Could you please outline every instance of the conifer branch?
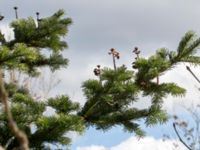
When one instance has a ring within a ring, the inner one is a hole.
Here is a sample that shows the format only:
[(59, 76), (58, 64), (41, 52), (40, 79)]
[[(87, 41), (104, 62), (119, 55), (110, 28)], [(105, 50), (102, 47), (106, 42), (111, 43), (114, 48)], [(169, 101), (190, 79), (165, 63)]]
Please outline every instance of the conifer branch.
[(7, 92), (6, 92), (3, 79), (2, 74), (1, 68), (0, 70), (0, 96), (1, 100), (4, 105), (5, 113), (7, 117), (9, 125), (10, 128), (13, 133), (18, 140), (18, 141), (20, 144), (20, 148), (23, 150), (29, 150), (28, 138), (27, 137), (25, 133), (19, 129), (19, 128), (13, 118), (12, 113), (9, 107), (8, 96)]
[[(2, 101), (2, 110), (0, 113), (0, 117), (3, 129), (0, 132), (0, 141), (1, 145), (5, 146), (5, 149), (18, 149), (22, 150), (35, 149), (46, 149), (47, 147), (45, 143), (53, 144), (54, 143), (61, 145), (66, 146), (70, 143), (70, 138), (66, 136), (66, 132), (73, 131), (81, 133), (84, 129), (84, 120), (81, 120), (81, 117), (76, 115), (79, 107), (76, 103), (71, 102), (68, 98), (63, 98), (58, 102), (56, 98), (50, 107), (48, 103), (44, 103), (34, 100), (29, 91), (19, 81), (17, 85), (10, 82), (6, 83), (0, 75), (0, 98)], [(44, 18), (40, 18), (39, 13), (36, 13), (38, 23), (36, 23), (34, 18), (30, 17), (27, 19), (18, 19), (17, 7), (14, 7), (16, 20), (12, 22), (10, 26), (13, 28), (14, 34), (14, 39), (10, 41), (6, 41), (3, 34), (0, 31), (0, 47), (1, 45), (0, 54), (1, 54), (0, 59), (0, 71), (8, 70), (9, 71), (13, 69), (20, 72), (30, 75), (37, 75), (39, 67), (48, 66), (53, 71), (67, 65), (68, 59), (64, 58), (61, 51), (67, 48), (67, 43), (62, 39), (68, 32), (68, 27), (72, 22), (70, 18), (63, 17), (65, 11), (60, 10), (53, 14), (52, 16)], [(44, 113), (47, 107), (55, 108), (56, 113), (51, 117), (46, 117)], [(31, 124), (33, 123), (37, 126), (34, 133), (31, 132)], [(43, 48), (50, 50), (50, 55), (42, 53)], [(0, 21), (5, 17), (0, 15)], [(18, 128), (17, 123), (19, 123), (20, 129)]]
[[(97, 128), (105, 130), (115, 125), (116, 124), (120, 124), (121, 121), (125, 121), (125, 124), (121, 123), (122, 126), (126, 129), (134, 131), (134, 127), (131, 123), (132, 121), (137, 120), (141, 118), (146, 118), (145, 125), (151, 125), (159, 123), (157, 122), (163, 123), (167, 121), (167, 117), (166, 112), (162, 110), (161, 106), (163, 102), (163, 99), (169, 95), (175, 96), (183, 96), (186, 91), (184, 88), (180, 87), (174, 83), (159, 83), (159, 76), (169, 70), (173, 68), (177, 63), (185, 62), (192, 63), (196, 65), (200, 64), (200, 58), (194, 55), (197, 49), (200, 44), (200, 38), (195, 38), (195, 34), (192, 32), (188, 32), (182, 39), (176, 52), (174, 51), (170, 51), (165, 48), (161, 48), (153, 55), (148, 58), (139, 57), (140, 52), (136, 46), (133, 51), (136, 55), (135, 60), (132, 64), (134, 69), (138, 69), (136, 73), (130, 71), (123, 67), (116, 67), (115, 56), (114, 58), (116, 50), (112, 49), (109, 53), (113, 59), (114, 70), (106, 68), (102, 69), (101, 70), (102, 85), (96, 80), (89, 80), (85, 82), (82, 87), (85, 95), (87, 99), (86, 103), (79, 114), (83, 116), (89, 112), (90, 116), (87, 116), (86, 122), (90, 125), (96, 125)], [(149, 113), (144, 115), (139, 114), (141, 113), (139, 109), (131, 114), (125, 113), (121, 111), (128, 107), (132, 107), (132, 103), (134, 103), (137, 99), (139, 92), (142, 92), (142, 96), (151, 96), (151, 106), (145, 109)], [(98, 74), (97, 70), (96, 68), (96, 74)], [(156, 82), (153, 80), (156, 79)], [(98, 105), (96, 104), (98, 101)]]
[(182, 36), (182, 38), (177, 49), (178, 55), (177, 54), (178, 58), (185, 49), (188, 45), (193, 39), (195, 35), (196, 34), (192, 31), (188, 31), (184, 36), (183, 38)]

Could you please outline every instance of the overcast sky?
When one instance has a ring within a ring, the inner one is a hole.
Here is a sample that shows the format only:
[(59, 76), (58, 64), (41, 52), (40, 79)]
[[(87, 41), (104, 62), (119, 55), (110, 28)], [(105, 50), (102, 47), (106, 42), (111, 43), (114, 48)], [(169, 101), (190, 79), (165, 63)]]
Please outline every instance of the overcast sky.
[[(39, 11), (42, 18), (50, 15), (59, 9), (64, 9), (67, 17), (72, 18), (73, 22), (69, 29), (69, 33), (66, 39), (70, 48), (64, 54), (70, 61), (68, 68), (58, 72), (58, 78), (62, 80), (61, 84), (51, 94), (69, 94), (75, 100), (83, 104), (85, 100), (82, 95), (80, 86), (83, 81), (89, 78), (95, 78), (92, 71), (97, 64), (104, 66), (112, 66), (108, 52), (110, 48), (116, 48), (121, 54), (121, 58), (117, 65), (126, 64), (129, 68), (134, 58), (131, 52), (135, 46), (139, 47), (145, 57), (154, 53), (157, 48), (166, 47), (172, 50), (175, 50), (182, 36), (189, 30), (195, 30), (200, 36), (200, 1), (194, 0), (107, 0), (59, 0), (55, 1), (51, 0), (0, 0), (0, 13), (6, 17), (0, 26), (5, 32), (8, 32), (8, 23), (15, 17), (13, 7), (18, 5), (19, 9), (19, 16), (24, 18), (31, 16), (36, 17), (35, 12)], [(109, 147), (113, 150), (123, 149), (125, 150), (135, 145), (130, 140), (135, 141), (131, 134), (124, 133), (117, 128), (110, 131), (106, 134), (91, 129), (83, 136), (78, 138), (74, 145), (72, 146), (74, 150), (104, 150)], [(175, 69), (160, 79), (166, 81), (174, 81), (187, 88), (189, 92), (184, 99), (185, 103), (190, 103), (192, 98), (197, 104), (199, 97), (198, 90), (194, 86), (199, 87), (197, 83), (185, 69), (184, 64)], [(151, 149), (157, 149), (162, 150), (164, 146), (161, 141), (153, 138), (157, 133), (151, 129), (151, 134), (140, 143), (152, 143), (152, 147), (156, 144), (160, 146)], [(169, 97), (165, 102), (164, 106), (171, 114), (175, 111), (178, 104), (180, 104), (180, 100)], [(98, 134), (104, 138), (100, 141), (93, 136), (93, 134)], [(105, 145), (109, 138), (112, 138), (109, 144)], [(200, 68), (195, 70), (198, 75), (200, 72)], [(100, 146), (89, 146), (93, 143)], [(140, 147), (136, 150), (146, 149)], [(79, 146), (80, 142), (83, 147)]]

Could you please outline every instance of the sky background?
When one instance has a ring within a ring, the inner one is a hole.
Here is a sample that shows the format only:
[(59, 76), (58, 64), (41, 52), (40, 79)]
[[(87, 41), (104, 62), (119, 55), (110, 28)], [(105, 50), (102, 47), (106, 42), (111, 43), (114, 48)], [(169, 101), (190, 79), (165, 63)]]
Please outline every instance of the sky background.
[[(154, 53), (157, 48), (166, 47), (172, 50), (176, 50), (178, 43), (186, 31), (193, 30), (200, 36), (200, 1), (194, 0), (167, 0), (163, 1), (159, 0), (73, 0), (59, 0), (55, 1), (43, 0), (0, 0), (0, 13), (6, 17), (1, 23), (0, 27), (7, 35), (12, 37), (12, 33), (9, 29), (9, 22), (15, 18), (13, 7), (18, 5), (19, 9), (19, 18), (25, 18), (31, 16), (36, 17), (35, 13), (40, 11), (40, 17), (46, 17), (52, 14), (59, 9), (64, 9), (67, 17), (71, 17), (74, 23), (70, 26), (68, 35), (66, 39), (68, 43), (69, 47), (64, 54), (70, 61), (68, 68), (57, 72), (56, 77), (61, 80), (60, 84), (51, 92), (51, 95), (60, 94), (68, 94), (73, 100), (84, 104), (85, 100), (81, 90), (81, 83), (90, 78), (95, 78), (93, 71), (94, 67), (98, 64), (102, 66), (112, 66), (112, 60), (108, 54), (109, 48), (114, 48), (121, 53), (121, 58), (117, 63), (118, 65), (125, 64), (131, 69), (131, 63), (134, 59), (132, 52), (135, 46), (139, 47), (142, 56), (147, 57)], [(158, 149), (159, 150), (172, 149), (173, 142), (177, 140), (172, 128), (171, 122), (162, 126), (157, 126), (149, 128), (143, 127), (147, 132), (147, 137), (139, 140), (135, 138), (133, 133), (126, 133), (120, 127), (116, 127), (106, 132), (97, 131), (93, 128), (89, 128), (82, 136), (78, 136), (71, 133), (70, 136), (73, 136), (72, 150), (131, 150), (134, 146), (134, 150), (143, 150), (151, 147), (152, 150)], [(179, 113), (183, 113), (181, 109), (182, 105), (198, 104), (200, 95), (198, 89), (200, 86), (185, 69), (186, 63), (178, 66), (170, 72), (161, 77), (161, 81), (173, 81), (184, 87), (188, 90), (187, 95), (183, 98), (176, 98), (168, 97), (165, 101), (163, 106), (170, 114)], [(164, 132), (171, 134), (174, 138), (164, 143), (161, 139)], [(200, 69), (191, 67), (197, 75), (200, 73)], [(141, 107), (145, 104), (144, 100), (137, 105)], [(47, 75), (46, 79), (47, 83), (50, 79)]]

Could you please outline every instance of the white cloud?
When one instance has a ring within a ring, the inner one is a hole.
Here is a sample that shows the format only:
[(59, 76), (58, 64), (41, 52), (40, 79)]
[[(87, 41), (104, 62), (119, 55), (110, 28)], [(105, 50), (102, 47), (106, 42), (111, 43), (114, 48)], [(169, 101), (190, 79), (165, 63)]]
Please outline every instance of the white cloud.
[(124, 141), (118, 145), (108, 148), (103, 146), (93, 145), (85, 147), (78, 147), (77, 150), (134, 150), (154, 150), (172, 150), (177, 143), (178, 145), (178, 146), (176, 150), (186, 150), (186, 148), (177, 140), (167, 140), (163, 141), (162, 139), (156, 139), (152, 137), (147, 137), (140, 139), (139, 139), (135, 137), (132, 137)]
[(5, 24), (1, 24), (0, 27), (1, 32), (4, 34), (6, 40), (9, 41), (13, 39), (14, 39), (14, 32), (13, 31), (9, 26)]
[[(160, 81), (165, 82), (174, 82), (178, 84), (181, 87), (185, 88), (187, 91), (185, 96), (183, 97), (175, 97), (169, 96), (165, 99), (164, 100), (164, 108), (168, 110), (168, 112), (173, 113), (174, 113), (180, 110), (177, 109), (178, 106), (189, 106), (193, 104), (195, 105), (200, 104), (199, 100), (200, 96), (199, 89), (200, 85), (188, 71), (187, 72), (186, 65), (188, 65), (189, 64), (182, 64), (177, 66), (171, 70), (167, 72), (166, 73), (165, 75), (160, 78)], [(196, 67), (196, 68), (189, 65), (192, 71), (198, 76), (200, 72), (200, 69)]]
[(77, 150), (109, 150), (107, 149), (103, 146), (99, 146), (91, 145), (93, 146), (85, 147), (78, 147)]

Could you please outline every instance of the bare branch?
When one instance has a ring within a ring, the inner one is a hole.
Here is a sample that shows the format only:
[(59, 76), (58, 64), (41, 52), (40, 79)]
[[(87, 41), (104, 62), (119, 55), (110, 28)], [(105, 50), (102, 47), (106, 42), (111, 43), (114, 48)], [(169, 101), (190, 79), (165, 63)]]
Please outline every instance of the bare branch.
[(4, 106), (5, 112), (8, 120), (9, 126), (15, 136), (18, 140), (20, 144), (20, 148), (23, 150), (29, 150), (28, 141), (27, 137), (25, 133), (19, 129), (16, 123), (13, 118), (11, 111), (9, 107), (8, 99), (8, 95), (5, 89), (4, 83), (2, 75), (2, 72), (0, 68), (0, 98)]
[(189, 66), (186, 66), (186, 68), (193, 76), (200, 84), (200, 81), (197, 77), (192, 71)]
[(173, 123), (173, 127), (175, 132), (178, 137), (180, 142), (189, 150), (192, 150), (183, 140), (179, 134), (177, 130), (176, 125), (177, 124)]

